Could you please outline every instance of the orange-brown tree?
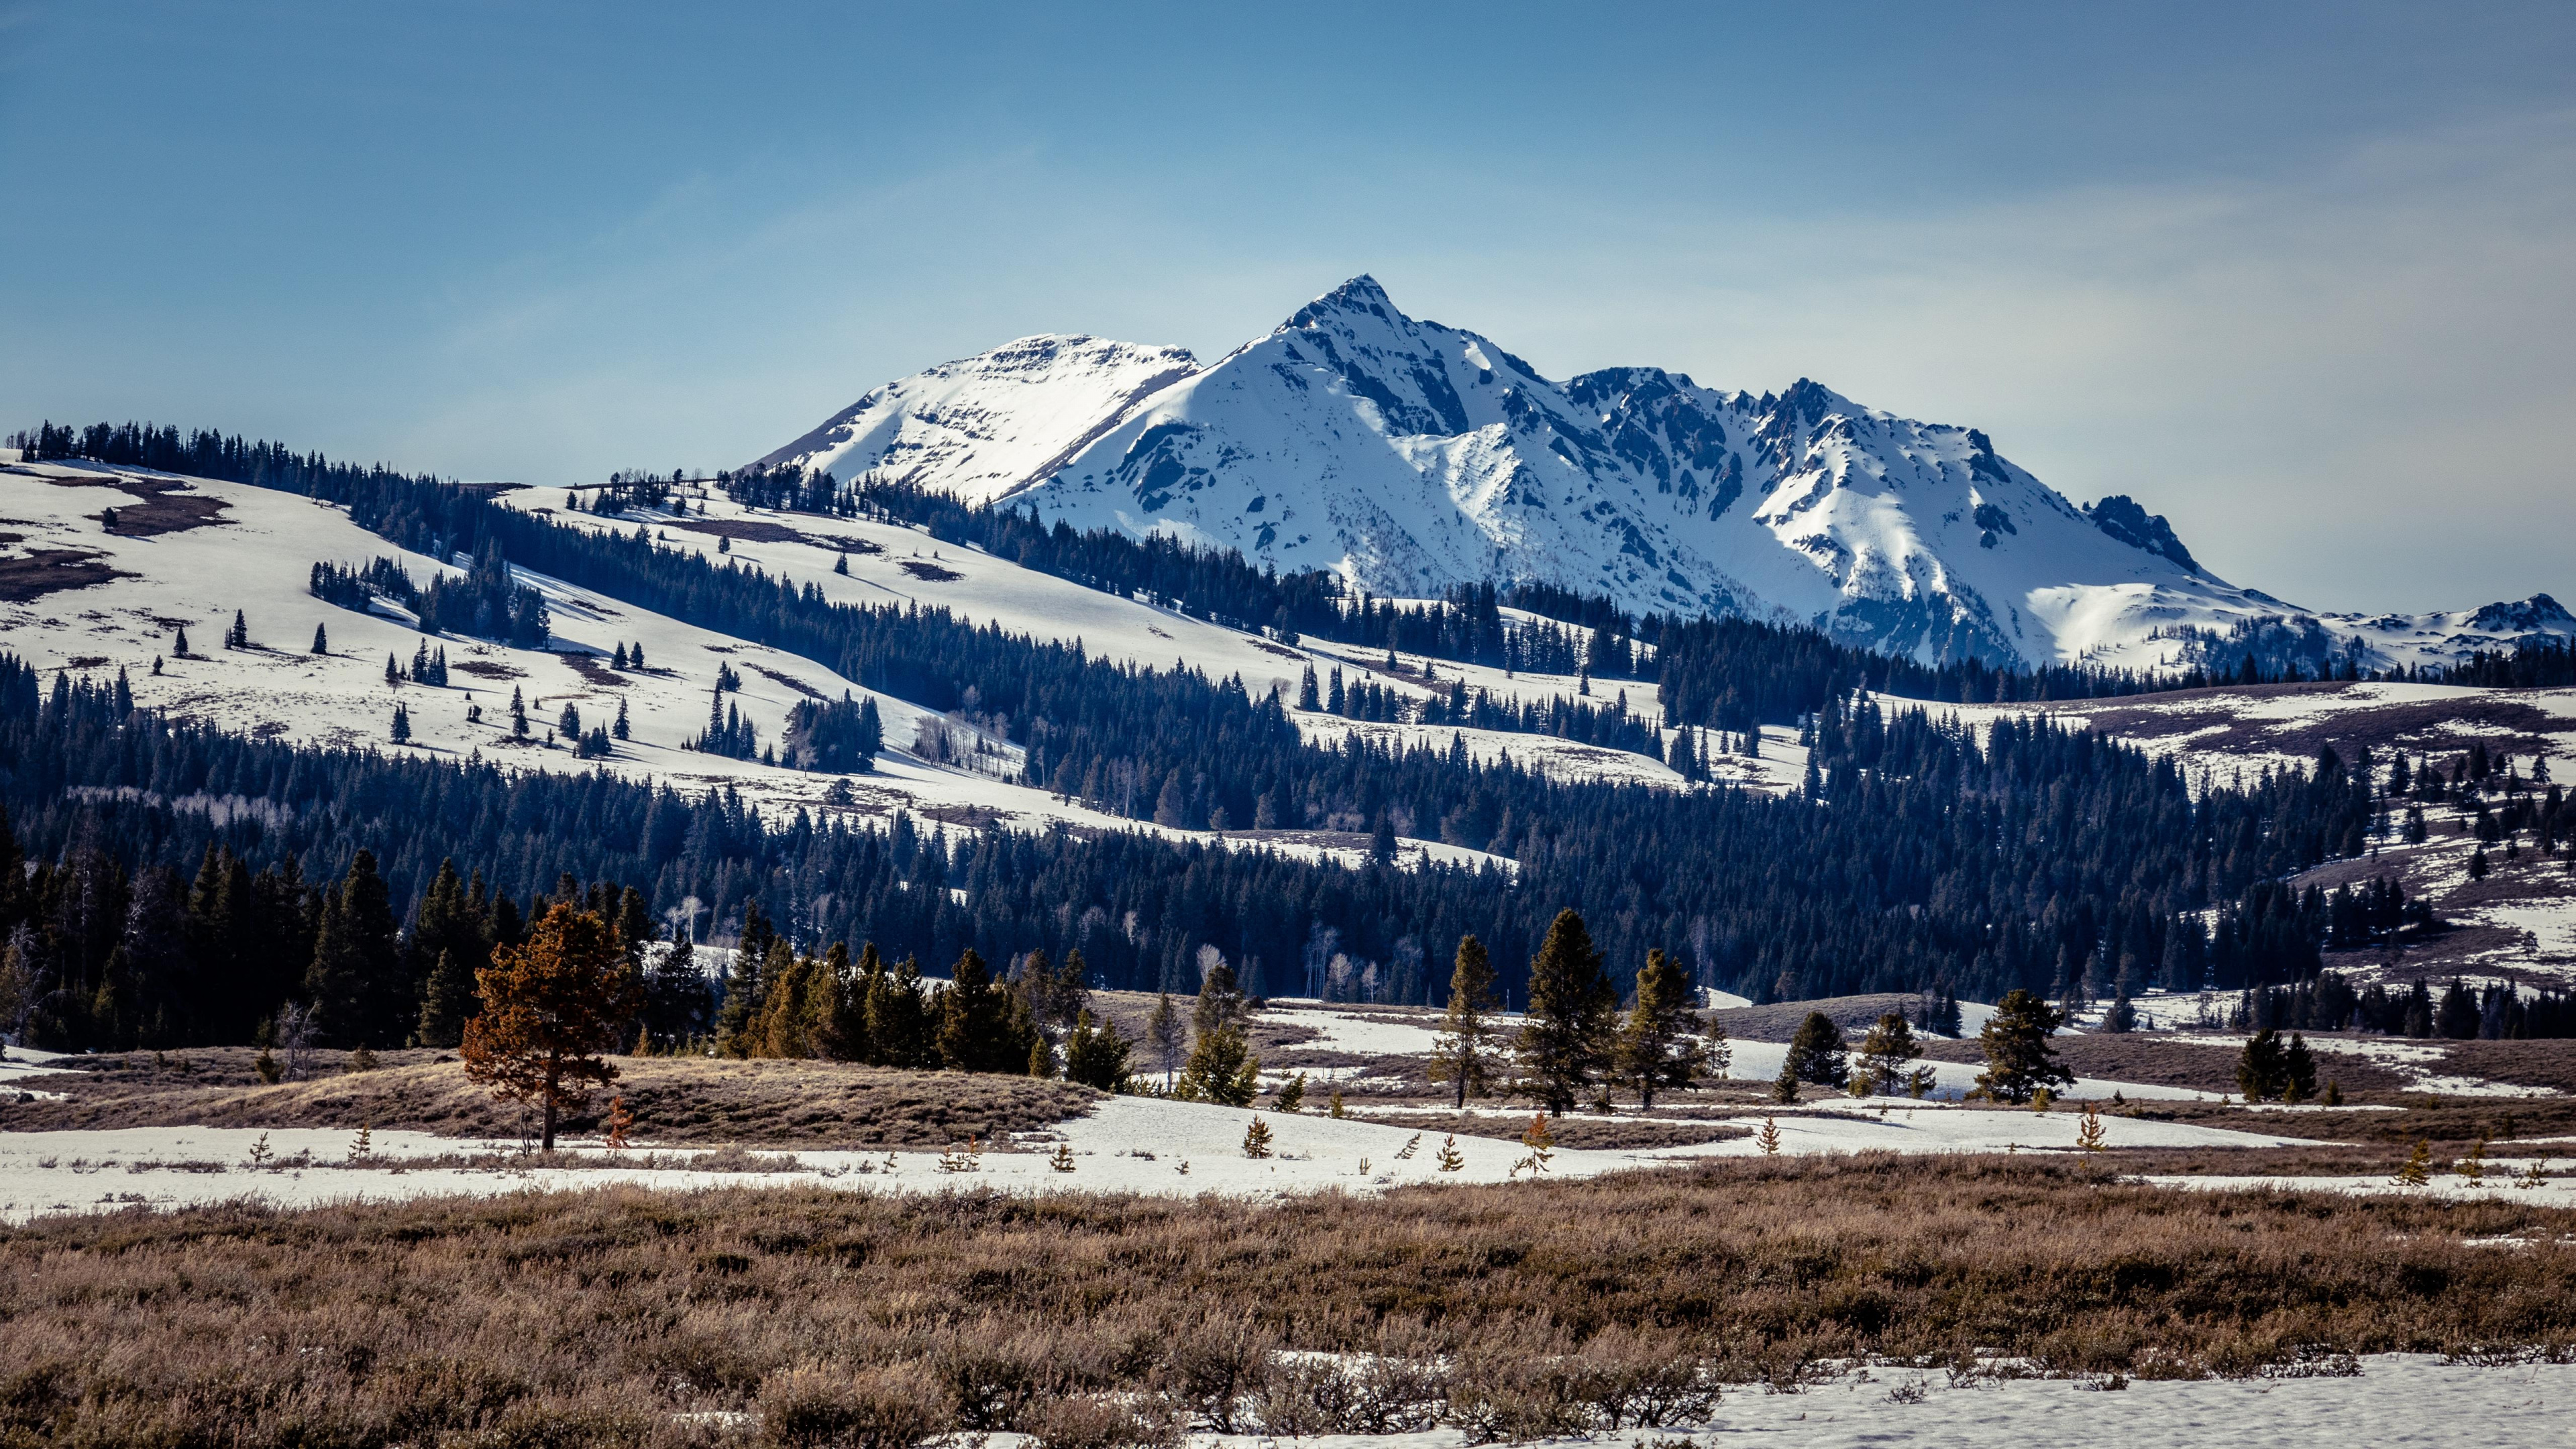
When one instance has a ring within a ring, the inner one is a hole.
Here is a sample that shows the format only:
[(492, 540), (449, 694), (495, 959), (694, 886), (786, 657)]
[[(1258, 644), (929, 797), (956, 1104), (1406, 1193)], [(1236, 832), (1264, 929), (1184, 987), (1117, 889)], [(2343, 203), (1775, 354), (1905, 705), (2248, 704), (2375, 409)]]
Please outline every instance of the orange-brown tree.
[(561, 1110), (585, 1105), (593, 1091), (615, 1080), (616, 1070), (603, 1057), (619, 1043), (642, 1007), (641, 991), (615, 933), (600, 916), (557, 901), (536, 924), (522, 945), (496, 948), (491, 965), (476, 973), (483, 1011), (466, 1024), (460, 1051), (469, 1078), (504, 1100), (537, 1103), (543, 1114), (542, 1150), (552, 1152)]

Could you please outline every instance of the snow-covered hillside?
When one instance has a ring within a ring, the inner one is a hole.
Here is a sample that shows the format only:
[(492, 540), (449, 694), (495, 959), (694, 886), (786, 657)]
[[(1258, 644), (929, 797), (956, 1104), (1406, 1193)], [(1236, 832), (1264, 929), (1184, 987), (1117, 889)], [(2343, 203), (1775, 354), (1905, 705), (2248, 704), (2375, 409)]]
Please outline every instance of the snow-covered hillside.
[(2188, 629), (2217, 633), (2276, 619), (2379, 665), (2445, 662), (2531, 634), (2576, 635), (2576, 620), (2547, 597), (2430, 617), (2319, 615), (2209, 575), (2163, 519), (2116, 495), (2083, 509), (2000, 455), (1981, 431), (1895, 418), (1803, 378), (1777, 395), (1717, 390), (1656, 368), (1612, 368), (1557, 383), (1481, 335), (1405, 316), (1372, 278), (1360, 277), (1311, 302), (1272, 332), (1202, 369), (1177, 349), (1133, 347), (1086, 337), (1030, 338), (878, 388), (822, 427), (760, 461), (911, 480), (981, 504), (1004, 501), (1082, 526), (1174, 534), (1286, 568), (1329, 568), (1377, 594), (1425, 595), (1467, 580), (1542, 580), (1610, 594), (1634, 610), (1731, 613), (1814, 623), (1849, 641), (1920, 657), (2152, 666), (2182, 661)]
[[(691, 794), (729, 786), (769, 814), (806, 811), (880, 821), (899, 809), (949, 825), (1133, 830), (1358, 861), (1365, 853), (1364, 821), (1313, 831), (1191, 833), (1105, 813), (1018, 783), (1018, 751), (962, 718), (875, 693), (889, 747), (873, 773), (843, 779), (682, 748), (706, 726), (719, 671), (729, 667), (742, 683), (722, 698), (773, 743), (798, 700), (871, 693), (818, 663), (516, 570), (546, 597), (554, 638), (539, 650), (453, 635), (427, 636), (394, 604), (359, 613), (311, 595), (311, 566), (393, 558), (420, 585), (457, 565), (401, 551), (327, 504), (254, 486), (93, 465), (0, 463), (0, 647), (44, 670), (129, 679), (138, 704), (237, 733), (318, 745), (388, 748), (397, 703), (411, 722), (409, 750), (554, 772), (605, 771), (666, 782)], [(1308, 645), (1295, 649), (1045, 575), (893, 525), (746, 511), (720, 496), (693, 500), (690, 515), (611, 518), (554, 508), (564, 495), (531, 488), (504, 501), (583, 529), (654, 527), (669, 547), (716, 553), (853, 604), (919, 603), (1044, 639), (1079, 640), (1092, 655), (1165, 670), (1179, 664), (1293, 696), (1303, 670), (1341, 667), (1420, 694), (1420, 681), (1382, 672), (1383, 656)], [(1354, 729), (1400, 733), (1447, 748), (1454, 734), (1480, 759), (1500, 752), (1565, 779), (1617, 778), (1682, 789), (1681, 779), (1653, 760), (1544, 736), (1367, 724), (1298, 711), (1300, 730), (1322, 742)], [(1520, 699), (1574, 695), (1576, 679), (1442, 665), (1441, 674)], [(568, 705), (586, 728), (627, 715), (628, 734), (605, 760), (582, 761), (552, 733)], [(1784, 740), (1764, 760), (1736, 762), (1731, 777), (1793, 783), (1801, 760)], [(388, 658), (406, 671), (421, 648), (445, 651), (449, 683), (387, 682)], [(1473, 862), (1492, 859), (1439, 841), (1403, 841), (1405, 858)], [(515, 691), (532, 723), (527, 739), (513, 737), (508, 706)], [(248, 628), (250, 648), (221, 647), (237, 610)], [(616, 653), (641, 646), (643, 667), (617, 669)], [(920, 750), (925, 731), (946, 735), (948, 749)]]

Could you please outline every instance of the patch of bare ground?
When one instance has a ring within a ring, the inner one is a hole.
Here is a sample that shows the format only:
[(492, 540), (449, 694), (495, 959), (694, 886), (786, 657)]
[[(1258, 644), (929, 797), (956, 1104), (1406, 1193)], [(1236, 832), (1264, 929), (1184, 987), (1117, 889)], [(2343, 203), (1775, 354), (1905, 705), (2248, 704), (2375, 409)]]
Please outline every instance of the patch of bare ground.
[(928, 582), (950, 582), (962, 579), (964, 574), (927, 560), (909, 558), (898, 561), (897, 567), (917, 580)]
[[(763, 1148), (936, 1147), (970, 1136), (990, 1139), (1063, 1121), (1085, 1111), (1099, 1096), (1077, 1085), (998, 1075), (908, 1072), (829, 1062), (690, 1058), (619, 1058), (616, 1087), (638, 1119), (633, 1131), (638, 1140), (674, 1144), (738, 1143)], [(31, 1131), (161, 1126), (378, 1128), (477, 1138), (515, 1137), (525, 1125), (520, 1112), (467, 1081), (461, 1064), (426, 1053), (384, 1053), (373, 1071), (347, 1072), (338, 1061), (319, 1063), (311, 1080), (260, 1086), (250, 1066), (256, 1052), (228, 1049), (170, 1054), (187, 1067), (152, 1070), (148, 1054), (127, 1054), (114, 1069), (50, 1076), (37, 1083), (61, 1100), (0, 1101), (0, 1130)], [(588, 1112), (567, 1120), (575, 1135), (593, 1132), (609, 1098), (603, 1093)]]
[[(2076, 1166), (2033, 1158), (1727, 1161), (1598, 1180), (1302, 1198), (1256, 1212), (1235, 1203), (972, 1193), (911, 1198), (801, 1189), (660, 1194), (628, 1189), (282, 1211), (243, 1203), (175, 1213), (53, 1219), (0, 1233), (0, 1321), (10, 1325), (0, 1440), (34, 1443), (539, 1443), (562, 1445), (830, 1442), (850, 1425), (900, 1423), (887, 1446), (948, 1432), (1038, 1432), (1064, 1442), (1163, 1444), (1181, 1426), (1285, 1436), (1457, 1425), (1476, 1440), (1557, 1437), (1709, 1417), (1711, 1381), (1793, 1388), (1827, 1361), (1875, 1357), (1973, 1373), (1978, 1355), (2017, 1356), (2042, 1372), (2177, 1377), (2325, 1363), (2342, 1353), (2576, 1348), (2576, 1214), (2503, 1200), (2354, 1199), (2265, 1191), (2185, 1195), (2093, 1179)], [(1345, 1365), (1281, 1351), (1378, 1355), (1363, 1394)], [(1069, 1438), (1070, 1403), (1101, 1438)], [(2509, 1255), (2474, 1243), (2508, 1235), (2529, 1243)]]
[(824, 699), (824, 695), (803, 681), (785, 673), (756, 663), (749, 666), (756, 672), (808, 699)]
[(467, 659), (455, 662), (451, 667), (455, 670), (479, 678), (498, 680), (525, 678), (525, 672), (507, 664), (488, 659)]
[(0, 558), (0, 601), (23, 603), (57, 592), (104, 584), (118, 578), (135, 576), (131, 571), (119, 570), (103, 562), (104, 555), (92, 550), (76, 549), (31, 549), (25, 554)]
[[(1569, 1115), (1548, 1119), (1549, 1133), (1556, 1147), (1571, 1149), (1632, 1150), (1697, 1145), (1753, 1136), (1753, 1128), (1736, 1123), (1671, 1121), (1623, 1116), (1598, 1117)], [(1526, 1118), (1485, 1115), (1412, 1113), (1378, 1116), (1362, 1109), (1351, 1116), (1426, 1133), (1426, 1144), (1444, 1133), (1511, 1140), (1526, 1127)]]
[(690, 519), (670, 520), (667, 525), (698, 533), (729, 538), (746, 542), (776, 542), (797, 543), (864, 556), (883, 552), (882, 546), (862, 538), (806, 532), (770, 521), (753, 519)]
[(2346, 684), (2298, 684), (2181, 691), (2111, 700), (2068, 701), (2053, 709), (2086, 717), (2096, 731), (2148, 743), (2190, 734), (2193, 753), (2283, 754), (2310, 757), (2328, 745), (2349, 761), (2364, 746), (2381, 755), (2397, 748), (2445, 757), (2466, 747), (2456, 725), (2476, 725), (2489, 746), (2524, 756), (2548, 746), (2548, 737), (2564, 732), (2564, 721), (2506, 691), (2434, 701), (2403, 701), (2325, 708), (2306, 718), (2283, 720), (2244, 717), (2243, 704), (2287, 696), (2341, 696), (2354, 687)]
[(1770, 1042), (1788, 1042), (1809, 1013), (1822, 1012), (1846, 1032), (1865, 1031), (1883, 1014), (1891, 1011), (1910, 1014), (1921, 1005), (1921, 997), (1910, 993), (1882, 993), (1856, 995), (1726, 1009), (1705, 1013), (1708, 1019), (1724, 1028), (1731, 1039)]
[(622, 674), (602, 665), (594, 654), (568, 651), (557, 651), (556, 656), (577, 674), (586, 685), (604, 688), (627, 688), (631, 682)]

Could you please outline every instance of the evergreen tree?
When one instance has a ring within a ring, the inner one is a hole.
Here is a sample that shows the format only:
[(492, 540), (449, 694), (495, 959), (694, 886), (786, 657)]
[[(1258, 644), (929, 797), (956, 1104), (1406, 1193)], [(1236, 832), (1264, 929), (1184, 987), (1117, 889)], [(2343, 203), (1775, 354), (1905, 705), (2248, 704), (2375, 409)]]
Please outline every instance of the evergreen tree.
[(1558, 1116), (1573, 1106), (1581, 1094), (1598, 1083), (1611, 1061), (1617, 998), (1581, 916), (1567, 908), (1556, 916), (1530, 968), (1529, 1007), (1517, 1044), (1523, 1089)]
[(2254, 1032), (2241, 1051), (2236, 1070), (2236, 1079), (2244, 1099), (2250, 1103), (2273, 1101), (2283, 1097), (2290, 1081), (2285, 1047), (2275, 1029), (2267, 1025)]
[(1993, 1016), (1981, 1030), (1980, 1041), (1988, 1066), (1977, 1078), (1977, 1091), (1990, 1099), (2018, 1104), (2030, 1101), (2033, 1095), (2053, 1085), (2071, 1085), (2075, 1077), (2055, 1060), (2048, 1038), (2063, 1022), (2063, 1017), (2044, 1000), (2020, 988), (2006, 994)]
[(1891, 1012), (1883, 1015), (1865, 1037), (1861, 1047), (1859, 1073), (1876, 1093), (1892, 1095), (1904, 1090), (1910, 1078), (1910, 1063), (1923, 1053), (1903, 1015)]
[(351, 1047), (400, 1041), (413, 1024), (406, 1009), (418, 999), (398, 966), (395, 923), (388, 890), (370, 850), (358, 850), (340, 887), (325, 894), (325, 907), (304, 988), (312, 1004), (314, 1031), (321, 1044)]
[(447, 1049), (458, 1047), (475, 1000), (475, 982), (470, 968), (451, 950), (441, 950), (424, 986), (416, 1037), (420, 1046)]
[(621, 694), (618, 701), (618, 710), (611, 731), (614, 738), (621, 741), (630, 739), (630, 730), (627, 701)]
[(524, 945), (501, 947), (477, 980), (483, 1008), (466, 1026), (461, 1051), (468, 1077), (505, 1100), (536, 1103), (542, 1110), (541, 1151), (553, 1151), (560, 1111), (585, 1104), (591, 1091), (616, 1079), (616, 1069), (603, 1059), (641, 1006), (609, 927), (597, 916), (558, 902), (549, 908)]
[(936, 1042), (936, 1025), (915, 957), (907, 956), (890, 972), (880, 970), (870, 981), (865, 1019), (872, 1051), (878, 1064), (896, 1068), (925, 1069), (941, 1065)]
[(1461, 937), (1456, 951), (1446, 1010), (1426, 1074), (1431, 1082), (1451, 1084), (1454, 1107), (1462, 1109), (1469, 1096), (1484, 1096), (1491, 1088), (1493, 1075), (1502, 1062), (1492, 1015), (1498, 1009), (1492, 990), (1494, 973), (1482, 941), (1472, 934)]
[(310, 650), (313, 655), (324, 656), (330, 654), (325, 623), (318, 621)]
[(685, 923), (668, 950), (659, 954), (645, 980), (645, 1033), (656, 1043), (670, 1047), (707, 1030), (709, 1001), (705, 978), (697, 962), (692, 934)]
[(1065, 1079), (1106, 1092), (1120, 1092), (1128, 1089), (1130, 1073), (1129, 1060), (1132, 1045), (1117, 1030), (1114, 1023), (1095, 1023), (1088, 1009), (1078, 1015), (1065, 1052)]
[(1697, 992), (1677, 963), (1661, 949), (1651, 949), (1637, 978), (1633, 1003), (1616, 1041), (1615, 1062), (1618, 1078), (1638, 1094), (1641, 1109), (1650, 1109), (1660, 1089), (1688, 1090), (1706, 1067), (1699, 1035), (1703, 1022), (1692, 1006)]
[(1839, 1089), (1846, 1085), (1850, 1075), (1847, 1059), (1847, 1044), (1837, 1024), (1823, 1013), (1811, 1011), (1795, 1031), (1784, 1058), (1783, 1077), (1792, 1081)]
[(734, 951), (723, 985), (723, 998), (716, 1020), (715, 1049), (721, 1055), (739, 1058), (754, 1055), (758, 1047), (765, 1044), (761, 1032), (764, 982), (760, 979), (769, 938), (765, 932), (755, 937), (751, 923), (758, 920), (756, 902)]
[(1183, 1100), (1241, 1107), (1251, 1104), (1258, 1092), (1258, 1063), (1240, 1026), (1230, 1022), (1211, 1031), (1199, 1033), (1174, 1093)]
[(1147, 1022), (1145, 1040), (1156, 1066), (1164, 1074), (1164, 1091), (1169, 1092), (1174, 1088), (1174, 1075), (1186, 1052), (1188, 1027), (1168, 992), (1158, 993), (1157, 1003)]
[(994, 988), (983, 956), (970, 947), (964, 951), (952, 969), (952, 985), (941, 997), (937, 1048), (941, 1065), (950, 1070), (996, 1073), (1024, 1072), (1031, 1043), (1014, 1029), (1009, 993)]
[(2283, 1056), (2283, 1066), (2285, 1078), (2284, 1100), (2293, 1103), (2305, 1102), (2316, 1095), (2316, 1066), (2314, 1055), (2301, 1034), (2294, 1032)]

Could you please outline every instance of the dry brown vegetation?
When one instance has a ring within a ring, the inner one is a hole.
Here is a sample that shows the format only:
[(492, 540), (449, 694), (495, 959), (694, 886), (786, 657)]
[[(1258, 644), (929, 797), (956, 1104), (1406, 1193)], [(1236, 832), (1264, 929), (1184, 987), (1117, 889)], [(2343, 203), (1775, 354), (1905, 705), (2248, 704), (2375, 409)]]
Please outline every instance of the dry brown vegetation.
[[(1549, 1133), (1556, 1147), (1571, 1149), (1628, 1150), (1674, 1147), (1724, 1141), (1753, 1135), (1753, 1128), (1740, 1123), (1660, 1120), (1623, 1115), (1604, 1117), (1568, 1115), (1549, 1119)], [(1356, 1109), (1350, 1116), (1431, 1135), (1456, 1134), (1509, 1141), (1518, 1138), (1527, 1125), (1527, 1116), (1408, 1112), (1396, 1115)]]
[[(990, 1139), (1055, 1123), (1085, 1112), (1099, 1095), (1078, 1085), (998, 1075), (910, 1072), (822, 1061), (616, 1058), (621, 1077), (615, 1088), (636, 1116), (637, 1141), (682, 1144), (739, 1143), (763, 1148), (940, 1147), (970, 1135)], [(523, 1130), (522, 1113), (468, 1083), (460, 1065), (427, 1052), (385, 1053), (377, 1070), (348, 1073), (338, 1052), (314, 1079), (263, 1087), (250, 1068), (253, 1052), (230, 1049), (179, 1053), (156, 1066), (150, 1053), (97, 1059), (99, 1069), (38, 1079), (63, 1099), (0, 1103), (0, 1130), (28, 1131), (186, 1125), (257, 1128), (371, 1126), (461, 1137), (514, 1137)], [(566, 1131), (593, 1132), (608, 1098), (603, 1093), (589, 1114), (568, 1117)]]
[[(1704, 1414), (1710, 1380), (1794, 1386), (1818, 1360), (1879, 1355), (1937, 1367), (2010, 1354), (2051, 1373), (2226, 1374), (2368, 1351), (2568, 1350), (2576, 1334), (2576, 1213), (2520, 1205), (2242, 1193), (2201, 1195), (2087, 1183), (2075, 1170), (2019, 1159), (1875, 1159), (1709, 1163), (1693, 1171), (1517, 1187), (1416, 1189), (1369, 1201), (1322, 1195), (1255, 1212), (1227, 1202), (982, 1195), (892, 1198), (801, 1189), (660, 1195), (630, 1190), (284, 1212), (240, 1205), (170, 1214), (61, 1219), (0, 1233), (0, 1444), (690, 1444), (731, 1437), (723, 1413), (749, 1410), (770, 1442), (908, 1444), (940, 1429), (1027, 1429), (1061, 1444), (1162, 1442), (1179, 1421), (1288, 1434), (1461, 1423), (1477, 1439), (1618, 1428)], [(1282, 1347), (1380, 1354), (1377, 1360), (1279, 1359)], [(2506, 1235), (2529, 1240), (2509, 1253), (2468, 1241)]]

